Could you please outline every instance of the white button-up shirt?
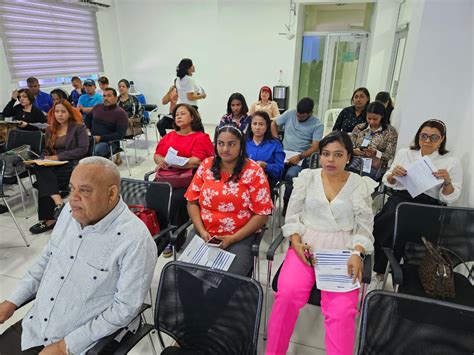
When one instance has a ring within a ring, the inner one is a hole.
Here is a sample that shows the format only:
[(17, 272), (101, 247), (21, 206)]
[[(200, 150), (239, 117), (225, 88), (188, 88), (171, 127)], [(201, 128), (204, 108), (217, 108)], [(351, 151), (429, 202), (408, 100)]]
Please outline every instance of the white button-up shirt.
[[(437, 169), (445, 169), (448, 171), (454, 191), (448, 195), (442, 194), (443, 180), (440, 180), (440, 185), (434, 187), (424, 192), (427, 195), (433, 198), (441, 201), (447, 204), (452, 204), (458, 199), (461, 193), (462, 181), (462, 169), (459, 159), (452, 157), (449, 153), (442, 155), (440, 155), (437, 150), (428, 156), (431, 160)], [(398, 165), (400, 165), (405, 168), (411, 163), (422, 158), (421, 151), (405, 148), (399, 150), (396, 154), (390, 168), (386, 172), (383, 178), (384, 184), (396, 190), (407, 190), (401, 183), (397, 181), (393, 184), (388, 182), (387, 177), (391, 174), (393, 169)]]
[(23, 319), (22, 350), (41, 345), (45, 346), (65, 338), (69, 351), (75, 354), (83, 353), (100, 339), (127, 325), (137, 314), (150, 287), (157, 259), (157, 248), (147, 228), (128, 208), (121, 199), (113, 210), (96, 224), (83, 228), (72, 216), (69, 204), (65, 206), (59, 218), (48, 243), (37, 260), (29, 270), (14, 293), (7, 299), (18, 306), (36, 294), (36, 299), (32, 308)]

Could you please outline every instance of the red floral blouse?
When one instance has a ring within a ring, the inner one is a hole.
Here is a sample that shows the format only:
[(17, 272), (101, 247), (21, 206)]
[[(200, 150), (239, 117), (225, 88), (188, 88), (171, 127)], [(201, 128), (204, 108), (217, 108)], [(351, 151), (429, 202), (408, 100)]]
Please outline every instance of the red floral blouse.
[(250, 159), (248, 161), (241, 174), (241, 178), (236, 182), (231, 181), (227, 182), (230, 174), (221, 172), (221, 180), (215, 180), (213, 174), (210, 169), (212, 165), (214, 157), (211, 157), (204, 160), (198, 169), (184, 197), (189, 201), (199, 201), (201, 217), (203, 221), (204, 226), (211, 236), (217, 235), (218, 236), (234, 234), (248, 222), (253, 215), (270, 215), (272, 211), (273, 206), (270, 195), (269, 183), (262, 168)]

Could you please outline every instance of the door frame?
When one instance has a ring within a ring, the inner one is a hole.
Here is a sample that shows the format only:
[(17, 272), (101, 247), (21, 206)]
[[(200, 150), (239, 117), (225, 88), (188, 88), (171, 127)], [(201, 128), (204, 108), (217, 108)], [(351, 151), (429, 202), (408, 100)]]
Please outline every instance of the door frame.
[[(399, 43), (401, 39), (405, 38), (405, 42), (402, 60), (400, 66), (403, 67), (408, 34), (409, 30), (409, 24), (407, 23), (402, 26), (398, 27), (395, 33), (394, 42), (391, 56), (386, 85), (386, 90), (392, 97), (392, 85), (395, 73), (396, 61), (397, 59)], [(397, 90), (398, 92), (398, 87)]]

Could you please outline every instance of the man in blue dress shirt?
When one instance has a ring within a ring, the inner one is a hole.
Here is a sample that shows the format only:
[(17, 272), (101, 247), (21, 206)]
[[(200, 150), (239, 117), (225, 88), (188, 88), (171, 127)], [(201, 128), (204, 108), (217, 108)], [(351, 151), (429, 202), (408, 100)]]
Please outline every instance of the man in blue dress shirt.
[(34, 77), (29, 77), (27, 80), (27, 85), (28, 87), (35, 97), (35, 100), (34, 105), (39, 108), (39, 109), (45, 113), (48, 113), (51, 108), (53, 105), (52, 99), (50, 95), (40, 90), (40, 85), (38, 79)]
[(157, 259), (157, 248), (145, 224), (134, 215), (120, 197), (120, 175), (117, 166), (107, 159), (99, 157), (90, 157), (81, 160), (71, 175), (70, 184), (71, 192), (68, 204), (63, 208), (49, 241), (34, 264), (30, 268), (15, 290), (0, 306), (0, 325), (12, 316), (17, 307), (32, 297), (36, 297), (33, 305), (24, 318), (7, 329), (0, 337), (0, 355), (69, 354), (83, 354), (99, 340), (126, 326), (137, 317), (139, 310), (150, 287)]

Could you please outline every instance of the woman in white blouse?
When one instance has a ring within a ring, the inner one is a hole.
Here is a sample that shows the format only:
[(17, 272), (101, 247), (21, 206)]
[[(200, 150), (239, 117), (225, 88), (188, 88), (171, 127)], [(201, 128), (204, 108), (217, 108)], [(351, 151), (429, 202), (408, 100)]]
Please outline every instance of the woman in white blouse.
[(197, 86), (192, 76), (195, 71), (195, 68), (191, 59), (185, 58), (181, 60), (176, 69), (177, 79), (175, 83), (178, 94), (178, 103), (185, 103), (195, 107), (197, 110), (197, 100), (205, 99), (207, 96), (203, 89), (201, 87)]
[[(337, 131), (328, 135), (320, 141), (319, 146), (321, 169), (303, 170), (294, 181), (294, 187), (289, 203), (285, 223), (282, 229), (284, 236), (290, 239), (291, 245), (286, 255), (278, 281), (278, 287), (268, 326), (268, 337), (266, 354), (285, 354), (300, 310), (307, 302), (312, 288), (315, 282), (315, 274), (313, 252), (319, 249), (351, 249), (352, 254), (348, 262), (348, 273), (360, 281), (365, 255), (373, 252), (373, 215), (371, 207), (371, 195), (377, 184), (368, 177), (363, 177), (345, 170), (346, 165), (350, 163), (353, 151), (352, 143), (347, 133)], [(321, 306), (325, 321), (326, 336), (325, 341), (327, 354), (352, 355), (355, 335), (355, 321), (359, 290), (346, 292), (337, 292), (321, 291)]]
[[(387, 265), (387, 260), (383, 251), (383, 247), (392, 248), (396, 207), (403, 202), (412, 202), (433, 205), (444, 205), (451, 204), (459, 198), (461, 192), (462, 178), (462, 170), (459, 160), (451, 156), (446, 149), (446, 125), (440, 120), (433, 119), (424, 122), (418, 130), (415, 136), (413, 145), (409, 148), (402, 149), (397, 152), (390, 168), (385, 174), (383, 178), (384, 183), (395, 190), (381, 211), (374, 219), (375, 256), (374, 270), (377, 274), (377, 281), (381, 281)], [(410, 195), (403, 184), (395, 178), (407, 175), (407, 167), (413, 162), (427, 156), (433, 163), (437, 170), (432, 173), (439, 180), (439, 184), (414, 198)], [(395, 255), (399, 254), (403, 246), (395, 244)]]

